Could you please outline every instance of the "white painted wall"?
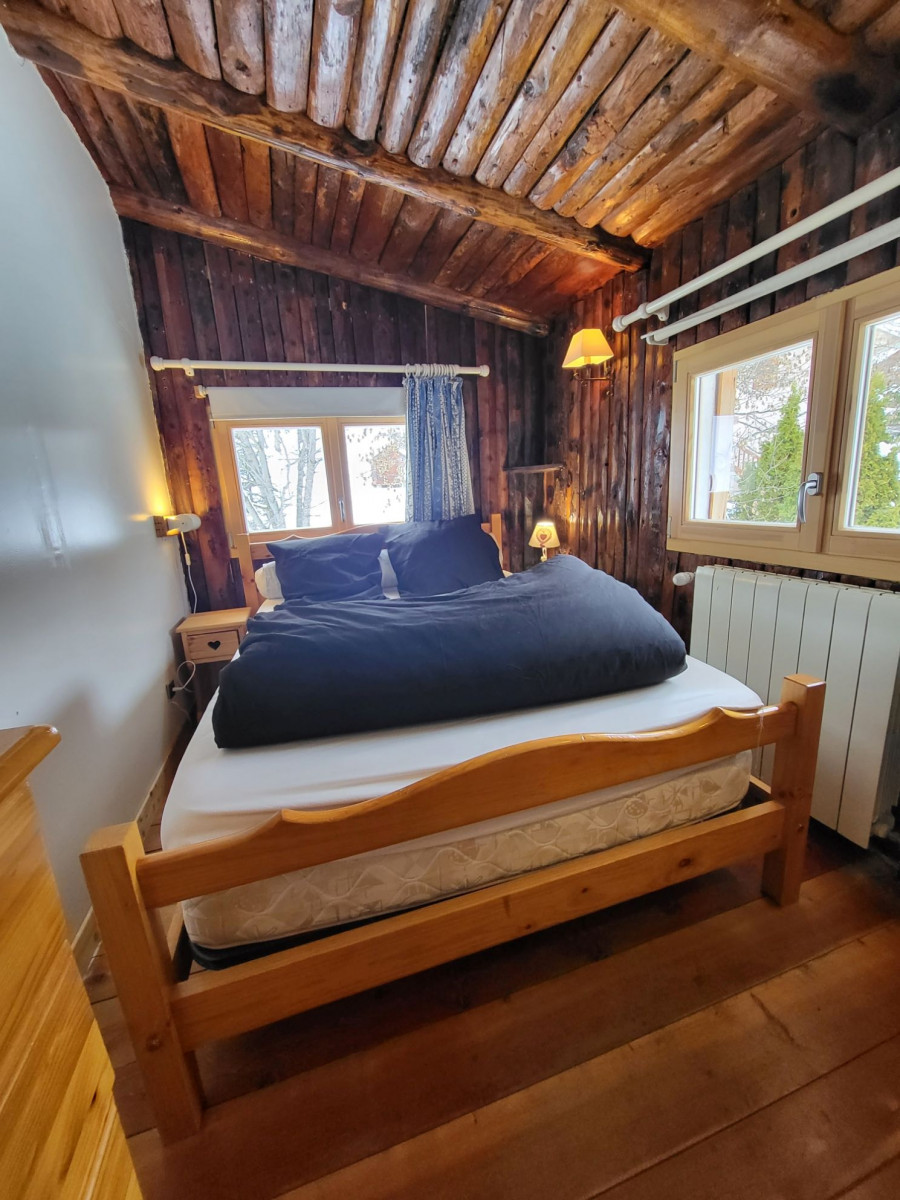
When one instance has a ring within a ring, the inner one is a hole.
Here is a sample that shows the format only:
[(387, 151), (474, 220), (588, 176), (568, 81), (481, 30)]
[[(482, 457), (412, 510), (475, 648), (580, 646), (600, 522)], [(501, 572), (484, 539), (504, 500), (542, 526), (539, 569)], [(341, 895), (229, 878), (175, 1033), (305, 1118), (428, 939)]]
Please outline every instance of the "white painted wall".
[(32, 66), (19, 61), (0, 28), (0, 593), (0, 727), (50, 722), (59, 728), (63, 741), (34, 775), (34, 787), (48, 846), (70, 923), (75, 929), (89, 908), (77, 854), (93, 828), (134, 817), (178, 731), (179, 710), (165, 699), (165, 684), (173, 672), (171, 629), (188, 609), (175, 539), (156, 539), (150, 515), (170, 509), (125, 252), (108, 192), (88, 155)]

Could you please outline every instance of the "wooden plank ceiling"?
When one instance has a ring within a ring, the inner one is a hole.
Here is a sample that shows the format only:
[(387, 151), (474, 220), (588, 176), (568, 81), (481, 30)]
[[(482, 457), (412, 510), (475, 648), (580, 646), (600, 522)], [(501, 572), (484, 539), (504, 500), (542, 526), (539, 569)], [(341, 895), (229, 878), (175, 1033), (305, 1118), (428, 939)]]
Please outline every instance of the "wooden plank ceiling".
[(109, 184), (119, 213), (140, 220), (539, 333), (549, 318), (623, 269), (638, 269), (643, 252), (795, 150), (829, 124), (852, 136), (898, 103), (899, 0), (673, 0), (669, 2), (578, 0), (39, 0), (0, 0), (0, 19), (18, 51), (35, 62)]

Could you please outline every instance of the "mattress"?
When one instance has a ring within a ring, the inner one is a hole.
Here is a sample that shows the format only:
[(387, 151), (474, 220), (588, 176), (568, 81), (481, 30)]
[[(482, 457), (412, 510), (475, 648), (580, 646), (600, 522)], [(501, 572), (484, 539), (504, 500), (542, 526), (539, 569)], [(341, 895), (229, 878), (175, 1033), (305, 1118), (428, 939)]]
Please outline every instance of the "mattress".
[[(215, 949), (289, 937), (386, 914), (485, 886), (522, 873), (714, 815), (737, 805), (745, 794), (750, 771), (750, 753), (609, 788), (188, 901), (184, 906), (186, 928), (194, 943)], [(704, 663), (688, 658), (687, 671), (654, 687), (589, 700), (479, 718), (243, 750), (220, 750), (214, 743), (208, 707), (179, 768), (163, 814), (161, 843), (168, 850), (250, 830), (283, 808), (322, 810), (384, 795), (468, 758), (537, 738), (591, 732), (634, 732), (687, 721), (715, 706), (756, 707), (761, 701), (749, 688)]]

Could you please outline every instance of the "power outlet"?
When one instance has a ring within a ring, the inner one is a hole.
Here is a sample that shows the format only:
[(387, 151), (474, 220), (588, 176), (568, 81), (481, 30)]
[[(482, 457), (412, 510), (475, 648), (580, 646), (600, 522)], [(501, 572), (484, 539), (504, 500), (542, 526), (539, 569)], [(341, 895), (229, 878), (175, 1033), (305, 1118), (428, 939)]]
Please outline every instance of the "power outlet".
[(171, 680), (166, 683), (165, 687), (167, 699), (171, 701), (174, 699), (175, 691), (175, 680)]

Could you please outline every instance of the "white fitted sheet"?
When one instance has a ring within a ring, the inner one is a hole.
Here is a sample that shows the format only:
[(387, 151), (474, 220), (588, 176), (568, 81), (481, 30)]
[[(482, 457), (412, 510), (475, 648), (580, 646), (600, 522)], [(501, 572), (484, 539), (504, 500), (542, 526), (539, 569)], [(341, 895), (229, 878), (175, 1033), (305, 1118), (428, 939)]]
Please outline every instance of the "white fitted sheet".
[[(198, 944), (218, 948), (287, 936), (421, 904), (589, 852), (713, 815), (736, 805), (745, 792), (750, 768), (750, 752), (693, 769), (670, 773), (573, 798), (193, 900), (184, 905), (188, 932)], [(539, 738), (576, 733), (637, 731), (684, 722), (714, 706), (751, 707), (761, 702), (749, 688), (706, 664), (689, 658), (686, 672), (655, 687), (572, 703), (471, 719), (244, 750), (219, 750), (213, 741), (210, 705), (193, 738), (171, 788), (162, 821), (162, 843), (167, 850), (245, 831), (283, 808), (314, 810), (340, 806), (389, 793), (448, 766), (496, 749)]]

